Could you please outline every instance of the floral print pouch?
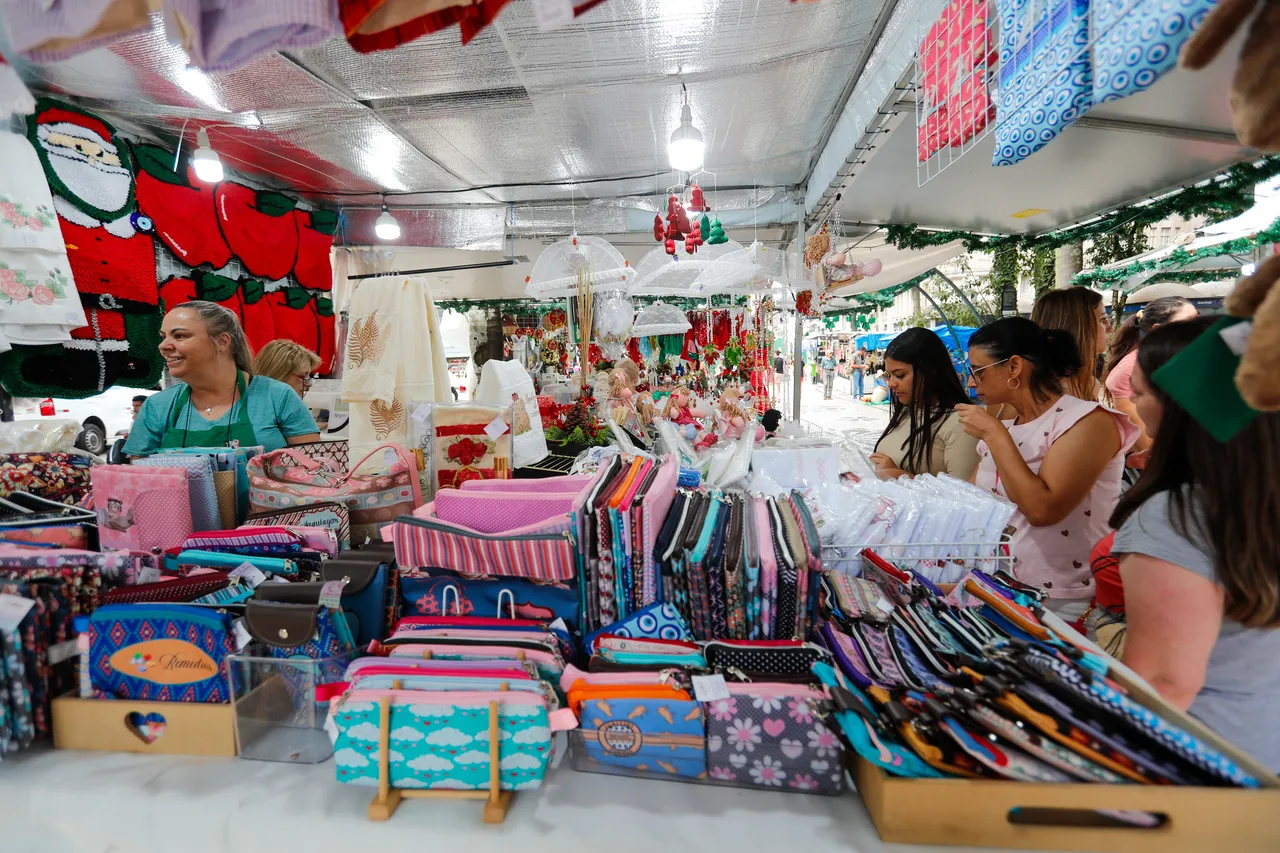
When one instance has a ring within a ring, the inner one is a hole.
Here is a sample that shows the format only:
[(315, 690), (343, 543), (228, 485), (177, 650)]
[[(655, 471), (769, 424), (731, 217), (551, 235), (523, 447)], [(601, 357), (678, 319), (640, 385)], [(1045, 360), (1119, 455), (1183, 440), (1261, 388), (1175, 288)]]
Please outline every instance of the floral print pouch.
[(778, 790), (828, 794), (839, 794), (844, 787), (841, 741), (819, 716), (818, 710), (828, 699), (823, 691), (791, 684), (750, 683), (728, 685), (730, 698), (706, 703), (706, 749), (709, 779)]

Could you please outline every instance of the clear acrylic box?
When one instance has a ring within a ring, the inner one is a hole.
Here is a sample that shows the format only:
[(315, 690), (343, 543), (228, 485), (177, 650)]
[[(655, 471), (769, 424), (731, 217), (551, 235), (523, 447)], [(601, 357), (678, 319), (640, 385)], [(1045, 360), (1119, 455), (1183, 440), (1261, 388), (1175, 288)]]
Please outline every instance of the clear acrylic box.
[(243, 653), (229, 656), (229, 674), (239, 756), (245, 759), (310, 764), (326, 761), (333, 754), (333, 747), (324, 727), (329, 703), (316, 701), (316, 689), (318, 685), (340, 680), (351, 658), (346, 656), (319, 659), (271, 657), (264, 648), (254, 644)]

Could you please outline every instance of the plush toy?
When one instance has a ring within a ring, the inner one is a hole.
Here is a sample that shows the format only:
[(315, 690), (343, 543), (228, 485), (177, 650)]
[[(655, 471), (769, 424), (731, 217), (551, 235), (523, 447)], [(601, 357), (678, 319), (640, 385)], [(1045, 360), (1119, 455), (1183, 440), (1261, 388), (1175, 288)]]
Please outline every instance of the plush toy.
[[(1280, 153), (1280, 89), (1275, 82), (1275, 69), (1280, 66), (1280, 2), (1262, 2), (1261, 9), (1253, 20), (1234, 75), (1230, 100), (1235, 130), (1240, 143), (1264, 153)], [(1255, 0), (1222, 0), (1205, 18), (1200, 26), (1184, 45), (1180, 55), (1180, 65), (1189, 70), (1199, 70), (1210, 64), (1238, 29), (1246, 22), (1257, 4)]]
[(663, 410), (662, 415), (665, 419), (678, 427), (677, 431), (690, 441), (694, 440), (702, 427), (695, 415), (695, 406), (692, 394), (687, 385), (679, 385), (672, 391)]
[[(736, 440), (741, 437), (753, 420), (752, 416), (745, 406), (741, 391), (735, 386), (730, 386), (723, 391), (717, 404), (717, 413), (722, 435), (727, 440)], [(763, 426), (755, 425), (756, 436), (754, 441), (763, 440), (764, 434)]]
[(1280, 411), (1280, 371), (1275, 367), (1280, 356), (1280, 287), (1275, 286), (1280, 279), (1280, 255), (1274, 255), (1257, 267), (1252, 276), (1241, 279), (1224, 304), (1227, 312), (1232, 317), (1253, 318), (1253, 328), (1235, 375), (1235, 383), (1244, 401), (1254, 409), (1266, 412)]

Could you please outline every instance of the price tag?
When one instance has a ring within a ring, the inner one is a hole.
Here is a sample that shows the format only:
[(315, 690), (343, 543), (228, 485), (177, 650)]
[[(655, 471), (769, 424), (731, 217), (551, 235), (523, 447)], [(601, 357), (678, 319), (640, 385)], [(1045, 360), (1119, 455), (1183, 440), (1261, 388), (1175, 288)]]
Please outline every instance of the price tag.
[(161, 576), (159, 568), (153, 567), (144, 567), (138, 570), (136, 583), (140, 585), (159, 581)]
[(394, 467), (399, 460), (398, 452), (391, 448), (386, 448), (384, 451), (384, 462), (387, 467), (390, 468)]
[(894, 605), (888, 601), (885, 597), (881, 596), (876, 603), (877, 608), (886, 614), (891, 614), (894, 609)]
[(48, 650), (48, 661), (50, 665), (55, 665), (67, 660), (80, 654), (79, 642), (79, 637), (59, 643), (50, 646)]
[(692, 676), (693, 687), (697, 701), (708, 702), (729, 699), (730, 695), (723, 676), (719, 674), (701, 676)]
[(0, 594), (0, 630), (11, 632), (16, 631), (27, 614), (35, 605), (34, 599), (6, 594)]
[(533, 0), (533, 8), (537, 25), (540, 30), (546, 32), (561, 28), (573, 20), (573, 0)]
[(430, 408), (427, 404), (423, 403), (417, 406), (411, 413), (411, 417), (422, 424), (426, 424), (430, 417)]
[(551, 630), (558, 630), (569, 634), (569, 631), (566, 624), (562, 618), (559, 617), (549, 625)]
[(275, 583), (290, 583), (286, 578), (276, 575), (278, 576), (272, 576), (268, 581)]
[(336, 745), (339, 734), (335, 720), (334, 709), (334, 705), (331, 701), (329, 710), (323, 728), (330, 739), (332, 744)]
[(500, 416), (486, 426), (484, 431), (488, 435), (490, 439), (495, 440), (507, 432), (509, 428), (506, 422)]
[(233, 635), (235, 639), (237, 653), (241, 651), (249, 645), (252, 641), (252, 637), (247, 630), (243, 623), (243, 618), (239, 618), (233, 621)]
[(248, 562), (244, 562), (230, 573), (229, 577), (236, 578), (240, 578), (254, 589), (267, 579), (264, 573)]
[(327, 582), (323, 585), (319, 599), (319, 604), (332, 609), (340, 608), (343, 588), (350, 581), (350, 577), (345, 577), (341, 580)]

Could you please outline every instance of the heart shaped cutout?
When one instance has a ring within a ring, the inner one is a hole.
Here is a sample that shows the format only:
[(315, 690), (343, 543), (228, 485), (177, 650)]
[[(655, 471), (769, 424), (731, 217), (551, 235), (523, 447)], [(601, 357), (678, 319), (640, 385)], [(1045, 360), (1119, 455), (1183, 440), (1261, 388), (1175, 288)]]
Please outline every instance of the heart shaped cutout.
[(145, 715), (137, 711), (126, 714), (125, 725), (139, 740), (148, 745), (154, 744), (165, 732), (167, 725), (165, 718), (157, 712), (152, 712)]
[(785, 722), (780, 719), (765, 719), (763, 723), (763, 730), (771, 737), (776, 738), (780, 736), (785, 729)]

